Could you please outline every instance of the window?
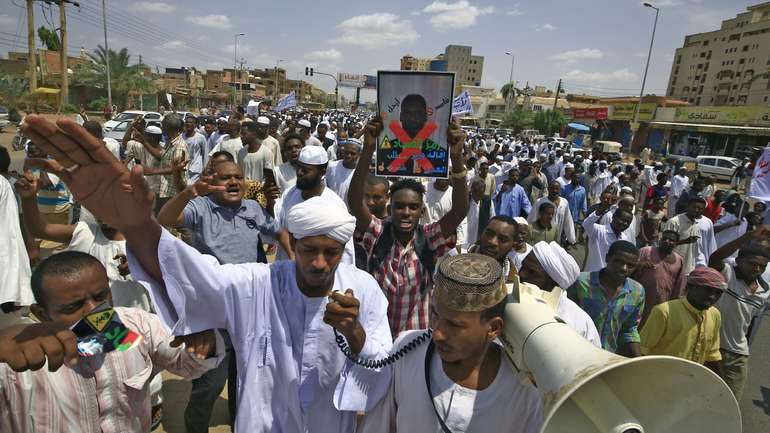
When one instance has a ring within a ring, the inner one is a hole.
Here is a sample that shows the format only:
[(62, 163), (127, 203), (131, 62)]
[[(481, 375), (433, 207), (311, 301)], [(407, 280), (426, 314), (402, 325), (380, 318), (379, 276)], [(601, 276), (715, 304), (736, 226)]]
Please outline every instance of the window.
[[(682, 56), (680, 54), (678, 57), (677, 55), (677, 59), (676, 64), (679, 65), (681, 61)], [(770, 64), (770, 60), (768, 63)]]
[(707, 46), (709, 45), (709, 41), (708, 40), (704, 40), (703, 42), (703, 46)]
[(678, 75), (679, 71), (679, 67), (677, 66), (676, 66), (674, 71), (674, 75)]
[(745, 52), (749, 50), (749, 45), (744, 45), (742, 49), (743, 52)]
[(700, 165), (714, 166), (715, 164), (715, 158), (703, 158), (697, 163)]
[(739, 60), (739, 64), (743, 64), (745, 63), (745, 59), (743, 58)]
[[(675, 92), (675, 87), (672, 86), (669, 92), (670, 95), (673, 95)], [(764, 98), (767, 99), (767, 97)]]
[(698, 105), (702, 104), (701, 103), (701, 97), (699, 97), (701, 96), (697, 97), (695, 104)]
[(703, 58), (707, 55), (706, 54), (705, 52), (701, 52), (700, 55), (701, 58)]
[(703, 64), (698, 64), (697, 67), (697, 69), (701, 69), (703, 68)]
[(726, 168), (733, 169), (736, 167), (731, 161), (722, 159), (717, 159), (716, 162), (717, 162), (717, 166), (721, 168)]
[[(671, 82), (672, 86), (675, 85), (676, 85), (677, 78), (675, 77), (674, 76)], [(672, 92), (673, 94), (673, 91)]]

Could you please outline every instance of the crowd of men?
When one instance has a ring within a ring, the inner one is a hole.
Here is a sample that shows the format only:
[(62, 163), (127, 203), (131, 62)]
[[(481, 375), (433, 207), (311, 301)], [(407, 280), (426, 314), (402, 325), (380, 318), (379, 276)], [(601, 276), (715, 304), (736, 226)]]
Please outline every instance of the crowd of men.
[[(553, 296), (555, 313), (582, 338), (605, 350), (626, 356), (669, 355), (703, 364), (721, 377), (739, 401), (746, 383), (750, 340), (770, 295), (770, 226), (762, 226), (767, 208), (677, 165), (676, 160), (626, 162), (600, 150), (508, 135), (490, 135), (448, 126), (449, 174), (446, 179), (383, 178), (373, 175), (375, 151), (383, 126), (378, 116), (332, 112), (321, 114), (234, 111), (229, 117), (166, 115), (158, 126), (137, 118), (118, 147), (103, 137), (101, 125), (93, 120), (49, 122), (37, 115), (26, 116), (22, 129), (29, 140), (23, 173), (9, 173), (10, 154), (0, 147), (0, 210), (6, 223), (0, 235), (0, 407), (2, 432), (147, 432), (161, 423), (162, 369), (194, 380), (184, 418), (187, 432), (207, 432), (214, 403), (227, 382), (230, 418), (237, 432), (488, 432), (539, 432), (543, 422), (543, 399), (533, 383), (522, 383), (497, 340), (504, 328), (503, 310), (511, 285)], [(136, 349), (79, 357), (71, 327), (103, 303), (111, 304), (125, 325), (145, 338)], [(391, 365), (366, 368), (354, 359), (383, 359), (396, 352), (407, 353)], [(431, 343), (414, 345), (427, 334)]]

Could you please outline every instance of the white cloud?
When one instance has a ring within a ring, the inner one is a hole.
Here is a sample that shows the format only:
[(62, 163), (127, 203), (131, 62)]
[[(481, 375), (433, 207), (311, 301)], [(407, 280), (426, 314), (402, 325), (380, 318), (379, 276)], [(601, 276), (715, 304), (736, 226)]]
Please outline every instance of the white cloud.
[(555, 26), (549, 23), (545, 23), (547, 24), (538, 25), (538, 24), (532, 26), (533, 29), (538, 32), (545, 31), (552, 31), (557, 30)]
[(566, 51), (549, 57), (550, 60), (570, 63), (574, 63), (583, 60), (594, 60), (603, 58), (604, 54), (600, 49), (583, 48), (576, 50)]
[(420, 37), (414, 29), (411, 22), (391, 13), (374, 13), (374, 14), (355, 16), (344, 21), (336, 26), (342, 33), (334, 42), (358, 46), (368, 49), (374, 49), (400, 45), (404, 43), (415, 41)]
[(191, 23), (202, 26), (211, 28), (220, 29), (230, 29), (232, 26), (228, 16), (223, 15), (210, 14), (212, 15), (200, 16), (189, 16), (184, 19)]
[(324, 61), (328, 62), (333, 63), (337, 62), (341, 60), (343, 56), (341, 52), (335, 49), (331, 49), (327, 50), (318, 50), (310, 52), (304, 55), (306, 59), (318, 61)]
[(141, 12), (156, 13), (170, 13), (176, 11), (176, 6), (166, 3), (160, 2), (156, 2), (142, 1), (134, 4), (132, 7), (133, 10)]
[(11, 26), (17, 23), (16, 19), (7, 14), (0, 14), (0, 25), (4, 27), (5, 28), (11, 28)]
[(411, 12), (410, 11), (410, 16), (418, 16), (420, 15), (420, 11), (419, 10), (415, 10)]
[(613, 71), (607, 72), (588, 72), (577, 69), (567, 72), (564, 76), (565, 79), (572, 80), (579, 83), (594, 82), (629, 82), (638, 80), (638, 76), (627, 68), (624, 68)]
[(658, 7), (673, 7), (681, 5), (682, 3), (678, 1), (672, 0), (659, 0), (657, 1), (652, 1), (653, 6)]
[(524, 12), (517, 8), (514, 8), (514, 9), (507, 11), (506, 14), (508, 16), (519, 16), (524, 15)]
[(183, 41), (179, 40), (172, 40), (167, 42), (166, 42), (161, 45), (157, 47), (158, 49), (169, 50), (182, 49), (187, 48), (187, 44)]
[(479, 7), (472, 5), (467, 0), (461, 0), (454, 3), (448, 3), (441, 1), (435, 1), (422, 10), (428, 14), (433, 14), (429, 21), (434, 28), (438, 30), (447, 30), (459, 28), (466, 28), (475, 24), (478, 16), (490, 14), (494, 12), (494, 7), (490, 6), (486, 7)]

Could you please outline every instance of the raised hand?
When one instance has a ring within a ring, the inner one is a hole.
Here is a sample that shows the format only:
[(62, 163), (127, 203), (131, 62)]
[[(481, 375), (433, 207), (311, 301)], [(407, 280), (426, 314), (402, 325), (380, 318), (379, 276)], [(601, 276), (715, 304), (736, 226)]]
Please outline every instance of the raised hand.
[(135, 166), (131, 172), (113, 156), (100, 140), (92, 136), (83, 128), (71, 120), (61, 119), (54, 124), (37, 115), (28, 115), (21, 126), (22, 132), (44, 152), (55, 159), (32, 159), (27, 161), (29, 166), (39, 168), (57, 175), (68, 187), (74, 197), (94, 214), (101, 221), (125, 233), (132, 228), (141, 228), (152, 222), (153, 193), (149, 190), (144, 179), (141, 165)]
[(44, 322), (39, 324), (11, 326), (0, 330), (0, 363), (6, 363), (15, 371), (20, 372), (28, 370), (39, 370), (48, 360), (48, 370), (52, 372), (57, 370), (66, 362), (71, 365), (77, 362), (78, 358), (77, 351), (77, 340), (75, 334), (65, 325), (53, 322)]
[(24, 172), (23, 176), (20, 177), (15, 184), (16, 190), (21, 198), (28, 199), (35, 198), (39, 189), (39, 184), (30, 170), (26, 169)]
[(455, 123), (450, 123), (447, 130), (447, 140), (450, 147), (450, 153), (462, 153), (466, 138), (465, 132)]
[(380, 116), (376, 116), (365, 125), (365, 130), (364, 141), (363, 146), (366, 151), (372, 152), (375, 150), (377, 139), (383, 130), (383, 121)]
[(178, 347), (183, 343), (187, 352), (202, 360), (215, 356), (216, 352), (216, 338), (214, 330), (208, 330), (183, 336), (176, 336), (170, 344), (171, 347)]
[(217, 191), (225, 191), (226, 187), (222, 185), (218, 186), (212, 184), (213, 176), (206, 176), (202, 175), (192, 186), (194, 192), (196, 196), (205, 196)]
[(129, 266), (128, 263), (127, 258), (125, 254), (118, 254), (112, 259), (119, 262), (118, 267), (118, 271), (121, 276), (124, 277), (130, 274)]
[(358, 318), (360, 304), (358, 300), (354, 295), (352, 289), (347, 289), (345, 293), (337, 292), (333, 292), (330, 296), (330, 301), (327, 305), (323, 321), (333, 327), (347, 337), (353, 333), (359, 325), (357, 318)]

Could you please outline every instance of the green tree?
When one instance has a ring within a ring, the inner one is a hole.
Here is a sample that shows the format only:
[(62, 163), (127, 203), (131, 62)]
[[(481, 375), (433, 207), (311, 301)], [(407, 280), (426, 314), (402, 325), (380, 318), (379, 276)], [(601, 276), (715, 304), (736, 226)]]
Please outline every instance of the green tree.
[(61, 43), (58, 35), (56, 31), (49, 29), (43, 26), (42, 26), (37, 29), (38, 36), (43, 44), (46, 46), (47, 50), (55, 51), (59, 51), (61, 48)]
[(557, 131), (567, 123), (567, 119), (561, 111), (557, 110), (549, 110), (551, 109), (537, 112), (534, 118), (534, 127), (546, 136), (550, 136)]
[(125, 47), (117, 52), (109, 49), (109, 54), (100, 44), (92, 53), (87, 53), (88, 61), (78, 64), (74, 70), (73, 83), (105, 89), (107, 88), (107, 64), (109, 60), (110, 81), (113, 98), (113, 102), (125, 107), (129, 91), (140, 91), (144, 93), (152, 93), (156, 91), (155, 85), (150, 77), (146, 77), (142, 75), (138, 64), (130, 64), (130, 55)]
[(510, 82), (502, 86), (501, 91), (502, 96), (506, 103), (505, 107), (507, 112), (511, 110), (512, 105), (516, 105), (515, 104), (516, 99), (520, 92), (520, 89), (516, 88), (514, 82)]
[(521, 107), (516, 107), (510, 112), (505, 114), (502, 120), (501, 127), (504, 128), (509, 128), (513, 130), (515, 135), (523, 130), (533, 126), (533, 119), (532, 112), (524, 109)]
[(14, 121), (19, 121), (20, 117), (18, 111), (26, 107), (27, 100), (29, 95), (27, 85), (25, 79), (12, 77), (4, 74), (0, 76), (0, 103), (8, 109), (9, 113), (9, 120)]

